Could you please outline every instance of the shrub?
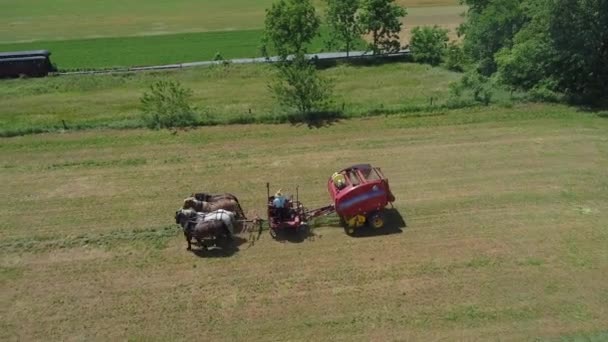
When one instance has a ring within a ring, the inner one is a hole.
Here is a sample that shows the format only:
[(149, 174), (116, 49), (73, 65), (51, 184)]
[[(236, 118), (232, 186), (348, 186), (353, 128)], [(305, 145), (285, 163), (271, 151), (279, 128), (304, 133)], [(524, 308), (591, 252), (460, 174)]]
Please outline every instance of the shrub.
[(449, 43), (446, 51), (445, 60), (445, 67), (449, 70), (460, 72), (464, 71), (466, 63), (466, 57), (464, 51), (460, 45), (457, 42), (453, 41)]
[(433, 65), (439, 65), (442, 61), (446, 51), (448, 39), (447, 34), (448, 30), (435, 26), (431, 27), (415, 27), (412, 31), (412, 36), (410, 44), (410, 48), (414, 59), (417, 62)]
[(564, 100), (563, 95), (555, 91), (557, 87), (557, 82), (550, 79), (545, 79), (534, 86), (529, 92), (531, 99), (538, 101), (549, 102), (553, 102), (557, 103)]
[(450, 93), (452, 97), (451, 102), (457, 101), (453, 98), (459, 99), (464, 95), (470, 95), (472, 101), (486, 105), (490, 105), (495, 90), (491, 79), (476, 72), (468, 72), (462, 77), (461, 81), (450, 85)]
[(191, 89), (184, 88), (178, 81), (156, 81), (150, 88), (140, 99), (141, 103), (142, 119), (147, 127), (153, 129), (159, 129), (163, 128), (193, 126), (198, 123), (198, 116), (190, 104), (190, 100), (192, 93)]

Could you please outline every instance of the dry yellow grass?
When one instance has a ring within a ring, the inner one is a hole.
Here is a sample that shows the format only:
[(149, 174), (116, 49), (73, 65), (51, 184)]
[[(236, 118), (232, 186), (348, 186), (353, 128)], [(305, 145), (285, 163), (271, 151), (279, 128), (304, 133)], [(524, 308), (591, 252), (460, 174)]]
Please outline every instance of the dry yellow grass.
[[(605, 171), (608, 167), (608, 120), (563, 107), (533, 106), (526, 108), (479, 110), (419, 118), (390, 117), (348, 121), (317, 129), (288, 126), (244, 126), (203, 128), (187, 132), (108, 131), (30, 136), (2, 140), (0, 176), (3, 196), (0, 200), (0, 340), (12, 340), (302, 340), (529, 340), (606, 329), (608, 250), (608, 185)], [(383, 168), (397, 197), (396, 205), (409, 224), (401, 234), (350, 239), (337, 227), (316, 228), (316, 238), (299, 243), (272, 241), (266, 232), (251, 248), (245, 244), (230, 258), (200, 257), (185, 251), (185, 241), (177, 232), (157, 244), (154, 240), (134, 240), (109, 241), (119, 233), (172, 225), (172, 215), (183, 197), (193, 190), (227, 191), (237, 193), (247, 210), (262, 211), (266, 181), (289, 192), (299, 183), (301, 199), (310, 207), (328, 203), (324, 182), (333, 170), (355, 162), (371, 162)], [(67, 241), (80, 233), (110, 244), (45, 245), (43, 238)]]

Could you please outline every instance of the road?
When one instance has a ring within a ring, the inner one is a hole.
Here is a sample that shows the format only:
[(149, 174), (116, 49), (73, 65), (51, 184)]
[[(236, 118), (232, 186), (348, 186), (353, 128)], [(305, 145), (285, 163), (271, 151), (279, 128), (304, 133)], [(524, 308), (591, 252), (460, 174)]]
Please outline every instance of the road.
[[(182, 63), (152, 66), (134, 67), (114, 69), (83, 71), (60, 72), (59, 75), (99, 74), (109, 74), (122, 73), (137, 72), (155, 70), (178, 69), (209, 66), (225, 63), (238, 64), (271, 63), (276, 63), (280, 57), (274, 56), (272, 57), (244, 58), (230, 59), (219, 61), (203, 61)], [(310, 54), (305, 55), (310, 59), (314, 58), (325, 61), (337, 60), (362, 58), (372, 57), (377, 58), (392, 58), (406, 56), (410, 54), (410, 49), (404, 49), (394, 53), (373, 56), (372, 52), (366, 51), (351, 51), (348, 58), (346, 53), (347, 52), (329, 52)]]

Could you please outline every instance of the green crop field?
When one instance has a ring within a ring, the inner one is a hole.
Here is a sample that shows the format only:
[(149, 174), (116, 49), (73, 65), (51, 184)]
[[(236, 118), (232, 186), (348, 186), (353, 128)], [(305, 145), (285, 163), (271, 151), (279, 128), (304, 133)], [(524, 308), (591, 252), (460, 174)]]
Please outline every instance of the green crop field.
[[(265, 11), (271, 5), (272, 0), (256, 1), (233, 0), (227, 1), (191, 0), (169, 1), (93, 1), (60, 0), (55, 1), (7, 0), (0, 3), (0, 51), (47, 49), (53, 53), (51, 58), (60, 69), (102, 68), (179, 63), (212, 59), (217, 51), (227, 58), (258, 56)], [(404, 19), (403, 44), (408, 42), (410, 29), (415, 26), (437, 24), (451, 29), (454, 36), (456, 26), (463, 21), (460, 15), (465, 9), (455, 0), (409, 0), (398, 2), (408, 8), (409, 15)], [(311, 47), (311, 51), (316, 52), (323, 50), (323, 34)], [(316, 1), (321, 12), (324, 2)]]
[[(228, 31), (189, 33), (136, 37), (122, 37), (86, 39), (7, 44), (0, 45), (0, 49), (13, 51), (38, 49), (42, 47), (52, 52), (51, 60), (55, 63), (60, 70), (112, 68), (135, 66), (144, 66), (191, 62), (213, 60), (217, 52), (224, 58), (241, 58), (260, 57), (262, 30), (240, 30), (238, 31)], [(311, 46), (311, 51), (317, 51), (323, 49), (323, 37), (319, 37)]]
[[(559, 340), (563, 337), (602, 340), (607, 339), (608, 275), (608, 118), (564, 106), (529, 105), (523, 106), (461, 110), (416, 117), (398, 116), (340, 121), (318, 129), (289, 125), (208, 127), (182, 132), (134, 130), (55, 133), (1, 139), (0, 177), (2, 192), (0, 209), (0, 340), (282, 340), (510, 340)], [(241, 243), (234, 254), (186, 252), (184, 238), (174, 224), (173, 213), (192, 191), (235, 192), (249, 214), (263, 214), (266, 181), (291, 194), (299, 184), (299, 198), (310, 208), (327, 204), (326, 180), (336, 168), (367, 161), (382, 167), (396, 196), (395, 206), (408, 225), (400, 233), (349, 238), (331, 217), (313, 230), (314, 236), (300, 243), (272, 241), (266, 230), (254, 244)]]
[[(0, 83), (0, 96), (5, 104), (0, 107), (0, 135), (6, 136), (29, 131), (47, 131), (62, 127), (62, 119), (71, 127), (117, 127), (138, 125), (140, 98), (145, 90), (154, 82), (161, 79), (174, 79), (193, 90), (193, 104), (203, 113), (218, 122), (269, 121), (278, 121), (288, 113), (277, 107), (271, 93), (267, 87), (273, 74), (273, 68), (266, 65), (231, 65), (227, 67), (200, 68), (166, 72), (143, 73), (122, 75), (76, 76), (64, 76), (39, 79), (16, 79)], [(462, 76), (444, 69), (409, 63), (397, 63), (378, 66), (342, 66), (322, 71), (322, 75), (335, 81), (336, 107), (345, 104), (344, 111), (349, 116), (365, 115), (375, 111), (383, 112), (411, 109), (427, 106), (433, 97), (436, 105), (444, 104), (448, 96), (448, 85)]]

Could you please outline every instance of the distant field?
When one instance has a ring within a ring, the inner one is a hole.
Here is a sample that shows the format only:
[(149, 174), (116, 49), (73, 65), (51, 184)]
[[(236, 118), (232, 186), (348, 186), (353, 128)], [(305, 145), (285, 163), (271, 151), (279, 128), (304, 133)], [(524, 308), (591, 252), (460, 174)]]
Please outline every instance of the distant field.
[[(480, 108), (416, 117), (398, 116), (349, 120), (318, 129), (287, 125), (209, 127), (177, 133), (141, 130), (64, 133), (0, 139), (0, 318), (0, 341), (62, 340), (357, 341), (565, 341), (606, 341), (608, 297), (608, 178), (608, 119), (562, 106), (530, 105), (511, 108)], [(350, 239), (336, 224), (315, 228), (315, 238), (298, 243), (272, 241), (266, 231), (254, 245), (242, 244), (234, 254), (186, 252), (184, 240), (171, 217), (183, 198), (193, 191), (234, 192), (248, 212), (264, 213), (265, 181), (292, 194), (298, 184), (300, 199), (311, 208), (329, 203), (325, 182), (336, 168), (367, 161), (382, 167), (396, 196), (395, 206), (408, 224), (401, 233)]]
[(260, 55), (259, 50), (262, 30), (246, 30), (244, 31), (231, 31), (175, 34), (140, 37), (124, 37), (89, 39), (82, 39), (55, 41), (11, 44), (0, 45), (0, 49), (7, 50), (26, 50), (43, 48), (52, 51), (51, 59), (60, 69), (105, 68), (150, 65), (156, 65), (207, 60), (212, 60), (216, 52), (220, 52), (225, 58), (248, 57), (256, 57)]
[[(204, 0), (132, 0), (128, 1), (110, 0), (56, 0), (50, 1), (28, 0), (3, 0), (0, 4), (0, 43), (36, 40), (46, 41), (51, 40), (66, 40), (99, 37), (115, 37), (168, 34), (173, 33), (240, 30), (258, 29), (262, 28), (266, 9), (272, 4), (273, 0), (226, 0), (222, 1)], [(400, 4), (406, 7), (437, 7), (458, 5), (458, 0), (401, 0)], [(324, 1), (318, 0), (314, 2), (322, 9)]]
[[(272, 0), (253, 1), (237, 0), (225, 1), (195, 0), (165, 1), (156, 0), (148, 1), (88, 1), (65, 0), (57, 1), (7, 0), (0, 3), (0, 51), (47, 49), (53, 53), (52, 59), (60, 69), (93, 68), (103, 68), (138, 65), (153, 65), (205, 60), (212, 58), (217, 51), (221, 52), (226, 58), (259, 56), (259, 48), (265, 12)], [(419, 1), (399, 1), (409, 9), (401, 37), (404, 45), (409, 41), (409, 33), (414, 26), (437, 24), (451, 29), (451, 37), (455, 36), (455, 29), (462, 20), (460, 15), (465, 9), (454, 0)], [(323, 39), (317, 39), (310, 50), (317, 52), (323, 49)], [(323, 7), (323, 1), (316, 1), (319, 8)]]
[(131, 0), (127, 1), (113, 0), (56, 0), (50, 1), (28, 0), (3, 0), (0, 6), (2, 14), (0, 18), (0, 42), (9, 42), (33, 40), (66, 40), (99, 37), (117, 37), (143, 35), (153, 35), (173, 33), (256, 29), (261, 28), (265, 14), (264, 10), (270, 6), (273, 0), (227, 0), (223, 1), (203, 0)]
[[(266, 65), (232, 65), (227, 68), (222, 67), (189, 69), (177, 72), (140, 73), (135, 75), (97, 76), (64, 76), (39, 79), (11, 80), (0, 82), (0, 95), (3, 104), (0, 108), (0, 132), (5, 133), (40, 128), (61, 127), (61, 121), (65, 120), (70, 127), (121, 126), (138, 120), (139, 99), (144, 91), (155, 81), (161, 79), (175, 79), (194, 91), (193, 103), (221, 122), (226, 122), (249, 116), (260, 118), (284, 117), (286, 112), (277, 107), (267, 86), (273, 74), (273, 69)], [(343, 66), (322, 71), (322, 75), (334, 79), (336, 87), (335, 92), (338, 107), (345, 102), (345, 112), (349, 115), (361, 115), (375, 110), (386, 111), (428, 105), (432, 96), (435, 104), (444, 103), (448, 96), (448, 84), (460, 78), (460, 74), (419, 64), (399, 63), (365, 67)]]

